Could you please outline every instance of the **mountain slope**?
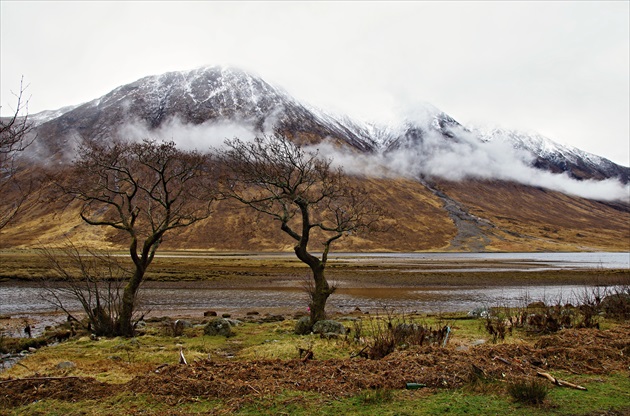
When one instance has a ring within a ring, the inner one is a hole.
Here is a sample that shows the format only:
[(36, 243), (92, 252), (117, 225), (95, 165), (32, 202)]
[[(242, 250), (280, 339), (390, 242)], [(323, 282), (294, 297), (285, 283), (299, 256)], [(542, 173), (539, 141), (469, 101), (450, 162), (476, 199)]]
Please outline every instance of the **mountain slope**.
[[(512, 251), (516, 252), (539, 251), (627, 251), (630, 240), (630, 208), (627, 204), (612, 204), (584, 199), (513, 183), (492, 181), (434, 182), (428, 187), (417, 181), (406, 179), (387, 179), (357, 178), (372, 200), (386, 212), (383, 231), (366, 235), (345, 237), (334, 244), (333, 250), (350, 252), (371, 251)], [(167, 235), (162, 245), (163, 249), (194, 249), (218, 251), (291, 251), (294, 241), (279, 229), (277, 222), (263, 215), (259, 215), (233, 201), (218, 202), (212, 216), (191, 226)], [(0, 232), (0, 249), (17, 248), (24, 249), (37, 247), (63, 245), (68, 238), (78, 245), (125, 250), (125, 236), (104, 227), (89, 226), (80, 219), (78, 203), (68, 205), (51, 197), (47, 203), (33, 206), (21, 214), (16, 223)], [(313, 247), (318, 247), (318, 238), (313, 236)]]
[[(373, 250), (396, 251), (439, 250), (477, 251), (490, 250), (517, 251), (546, 250), (628, 250), (630, 242), (630, 205), (627, 198), (630, 169), (577, 149), (559, 145), (542, 136), (498, 129), (486, 131), (467, 128), (439, 109), (428, 105), (395, 125), (385, 126), (357, 122), (343, 116), (335, 116), (301, 103), (280, 89), (251, 74), (231, 68), (213, 67), (146, 77), (115, 89), (102, 97), (83, 104), (31, 115), (37, 139), (25, 154), (34, 162), (32, 169), (37, 170), (45, 162), (54, 161), (53, 173), (63, 175), (76, 146), (84, 140), (109, 140), (128, 137), (130, 126), (140, 126), (143, 134), (155, 133), (176, 121), (179, 125), (203, 128), (223, 123), (239, 125), (253, 134), (280, 132), (301, 144), (315, 145), (326, 156), (338, 156), (352, 176), (365, 187), (373, 201), (387, 211), (386, 232), (362, 237), (353, 236), (340, 241), (334, 249), (353, 251)], [(227, 201), (221, 201), (211, 218), (168, 237), (164, 247), (221, 250), (289, 250), (292, 243), (273, 223)], [(43, 244), (60, 244), (66, 236), (79, 243), (120, 248), (120, 236), (98, 227), (90, 227), (80, 221), (77, 204), (66, 206), (56, 201), (56, 189), (42, 191), (48, 202), (23, 212), (12, 226), (0, 231), (0, 248), (33, 247)], [(173, 134), (169, 139), (182, 140), (187, 138)], [(588, 179), (607, 179), (602, 184)], [(211, 145), (201, 142), (197, 144), (206, 149)], [(588, 199), (570, 195), (587, 195)]]

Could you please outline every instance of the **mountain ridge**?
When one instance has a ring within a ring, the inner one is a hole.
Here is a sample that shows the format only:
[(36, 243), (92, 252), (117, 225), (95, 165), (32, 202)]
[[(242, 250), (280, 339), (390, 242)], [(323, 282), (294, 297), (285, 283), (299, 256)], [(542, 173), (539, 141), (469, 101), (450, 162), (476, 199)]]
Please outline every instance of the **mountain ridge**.
[[(114, 136), (113, 127), (139, 120), (146, 124), (149, 131), (158, 128), (166, 121), (176, 116), (184, 123), (198, 125), (208, 122), (232, 121), (251, 125), (256, 134), (279, 131), (295, 138), (301, 136), (311, 142), (317, 138), (331, 138), (338, 144), (346, 144), (360, 152), (384, 153), (417, 144), (426, 134), (437, 134), (447, 139), (456, 140), (462, 133), (475, 135), (480, 142), (499, 139), (511, 145), (515, 150), (526, 151), (532, 155), (534, 167), (556, 173), (565, 172), (576, 180), (617, 178), (624, 184), (630, 183), (630, 168), (619, 165), (603, 157), (560, 144), (540, 135), (499, 128), (484, 130), (464, 126), (444, 112), (428, 104), (417, 114), (402, 120), (398, 125), (390, 126), (354, 120), (344, 115), (335, 115), (298, 101), (283, 90), (247, 72), (232, 67), (202, 67), (188, 71), (177, 71), (143, 77), (131, 83), (120, 86), (103, 96), (82, 104), (30, 115), (35, 127), (45, 137), (73, 136), (78, 139)], [(48, 145), (51, 153), (59, 152), (66, 142), (61, 146)]]

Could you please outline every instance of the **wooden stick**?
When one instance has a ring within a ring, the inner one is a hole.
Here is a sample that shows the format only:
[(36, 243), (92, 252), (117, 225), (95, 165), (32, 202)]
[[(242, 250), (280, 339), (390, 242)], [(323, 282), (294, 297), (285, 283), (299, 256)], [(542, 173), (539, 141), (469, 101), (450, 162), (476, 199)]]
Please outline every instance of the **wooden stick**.
[(180, 354), (179, 352), (180, 358), (179, 363), (184, 365), (188, 365), (187, 361), (184, 356), (183, 351), (180, 347)]
[(505, 364), (510, 365), (512, 365), (512, 363), (507, 360), (502, 358), (503, 357), (496, 356), (492, 359), (497, 360), (498, 360)]
[(548, 373), (538, 371), (537, 374), (538, 376), (546, 378), (553, 383), (561, 387), (568, 387), (579, 390), (586, 391), (588, 390), (585, 387), (578, 385), (562, 380), (558, 379), (550, 374)]

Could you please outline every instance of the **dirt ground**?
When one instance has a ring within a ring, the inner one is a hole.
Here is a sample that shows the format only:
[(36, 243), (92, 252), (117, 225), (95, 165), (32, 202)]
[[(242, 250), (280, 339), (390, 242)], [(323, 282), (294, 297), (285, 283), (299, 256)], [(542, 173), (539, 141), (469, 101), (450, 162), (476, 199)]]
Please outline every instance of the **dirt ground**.
[(565, 330), (557, 334), (542, 337), (534, 344), (511, 344), (483, 345), (467, 348), (426, 346), (393, 353), (381, 360), (355, 358), (328, 360), (256, 360), (233, 362), (197, 361), (188, 365), (169, 365), (136, 377), (125, 384), (111, 384), (99, 382), (94, 379), (74, 377), (57, 378), (5, 379), (0, 381), (0, 408), (9, 408), (28, 404), (38, 400), (58, 399), (68, 401), (97, 400), (124, 392), (149, 394), (156, 400), (171, 404), (197, 400), (218, 398), (241, 404), (263, 396), (276, 394), (288, 390), (316, 392), (332, 398), (339, 398), (353, 395), (364, 389), (404, 389), (408, 382), (425, 384), (428, 389), (457, 388), (483, 379), (508, 381), (526, 377), (535, 377), (538, 371), (553, 373), (559, 370), (581, 375), (626, 372), (630, 369), (630, 323), (603, 331), (593, 329)]

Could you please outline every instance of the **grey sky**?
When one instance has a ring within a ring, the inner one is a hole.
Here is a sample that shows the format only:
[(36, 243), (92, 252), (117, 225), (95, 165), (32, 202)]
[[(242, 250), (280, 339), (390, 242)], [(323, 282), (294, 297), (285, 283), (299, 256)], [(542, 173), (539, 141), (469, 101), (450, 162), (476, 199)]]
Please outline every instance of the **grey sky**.
[(311, 104), (362, 119), (394, 122), (423, 102), (431, 103), (464, 124), (498, 125), (502, 127), (535, 131), (553, 139), (606, 157), (627, 167), (630, 163), (630, 22), (629, 1), (603, 2), (257, 2), (32, 2), (0, 1), (1, 30), (0, 69), (2, 114), (8, 114), (15, 101), (10, 92), (18, 89), (21, 75), (29, 85), (30, 113), (88, 101), (144, 76), (208, 65), (227, 64), (249, 70)]

